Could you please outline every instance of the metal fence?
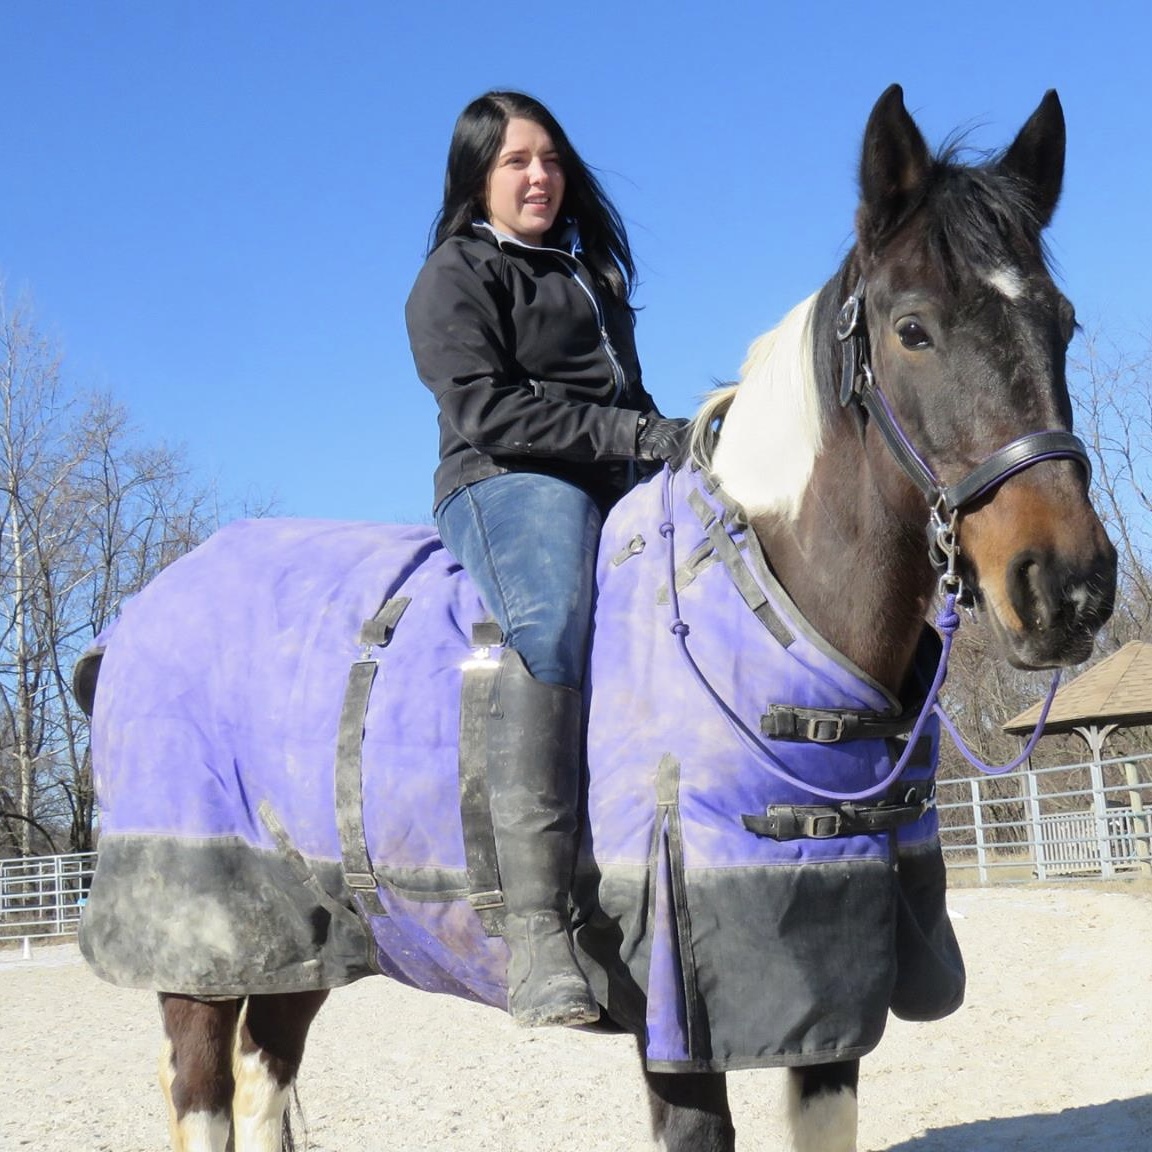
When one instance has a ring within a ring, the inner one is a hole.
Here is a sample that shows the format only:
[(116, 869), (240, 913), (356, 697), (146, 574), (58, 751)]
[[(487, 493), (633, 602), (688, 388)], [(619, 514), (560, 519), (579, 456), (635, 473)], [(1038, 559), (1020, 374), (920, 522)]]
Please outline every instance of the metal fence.
[(25, 940), (75, 934), (95, 866), (96, 852), (67, 855), (0, 860), (0, 943), (6, 940)]
[(1122, 875), (1152, 875), (1152, 783), (1141, 781), (1152, 776), (1152, 756), (1139, 757), (939, 782), (938, 795), (945, 859), (951, 872), (974, 871), (979, 883), (1024, 879), (1048, 879), (1073, 876), (1106, 878)]

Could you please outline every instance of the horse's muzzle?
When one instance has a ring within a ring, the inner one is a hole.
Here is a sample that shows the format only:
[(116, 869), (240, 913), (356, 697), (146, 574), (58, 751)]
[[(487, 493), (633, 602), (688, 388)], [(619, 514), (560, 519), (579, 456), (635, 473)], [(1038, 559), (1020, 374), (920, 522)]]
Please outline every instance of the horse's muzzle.
[(1021, 627), (1009, 628), (992, 612), (1009, 662), (1018, 668), (1037, 669), (1074, 665), (1090, 656), (1096, 635), (1112, 615), (1116, 588), (1116, 551), (1107, 539), (1086, 564), (1072, 565), (1056, 554), (1027, 550), (1019, 552), (1010, 560), (1006, 583), (1008, 599)]

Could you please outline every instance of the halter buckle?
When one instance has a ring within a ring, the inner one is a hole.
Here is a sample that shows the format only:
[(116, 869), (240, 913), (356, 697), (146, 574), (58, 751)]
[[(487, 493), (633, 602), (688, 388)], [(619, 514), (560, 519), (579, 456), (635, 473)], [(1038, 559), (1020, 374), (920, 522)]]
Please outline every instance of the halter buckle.
[(848, 339), (856, 332), (859, 325), (861, 305), (862, 301), (860, 296), (853, 294), (848, 297), (837, 316), (835, 331), (837, 339), (842, 342)]

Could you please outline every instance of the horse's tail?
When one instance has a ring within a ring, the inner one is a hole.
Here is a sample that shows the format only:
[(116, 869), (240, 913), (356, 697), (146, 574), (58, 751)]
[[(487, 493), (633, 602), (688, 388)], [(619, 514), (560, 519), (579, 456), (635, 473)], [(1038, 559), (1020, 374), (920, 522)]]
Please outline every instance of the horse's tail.
[(304, 1133), (304, 1139), (303, 1148), (308, 1148), (307, 1129), (298, 1094), (296, 1080), (292, 1084), (290, 1101), (284, 1112), (282, 1122), (281, 1145), (282, 1152), (297, 1152), (297, 1145), (291, 1121), (293, 1111), (299, 1116)]
[(74, 668), (72, 680), (72, 691), (77, 702), (88, 717), (92, 717), (98, 677), (104, 651), (104, 647), (90, 649), (84, 653)]

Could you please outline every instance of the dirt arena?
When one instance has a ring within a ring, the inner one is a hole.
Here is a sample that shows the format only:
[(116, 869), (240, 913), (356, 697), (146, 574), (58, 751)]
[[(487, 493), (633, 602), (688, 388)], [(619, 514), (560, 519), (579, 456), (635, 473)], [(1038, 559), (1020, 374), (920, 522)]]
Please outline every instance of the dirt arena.
[[(950, 1019), (929, 1026), (892, 1022), (879, 1050), (863, 1063), (860, 1152), (1148, 1152), (1152, 1147), (1152, 888), (1115, 885), (1110, 890), (1082, 887), (963, 889), (949, 895), (969, 971), (968, 1003)], [(380, 978), (337, 992), (318, 1018), (305, 1062), (300, 1098), (311, 1152), (541, 1152), (636, 1152), (651, 1148), (639, 1069), (629, 1038), (518, 1030), (496, 1011), (399, 988)], [(155, 1074), (159, 1029), (153, 997), (104, 985), (88, 972), (74, 946), (40, 944), (26, 960), (18, 952), (0, 952), (0, 1152), (141, 1152), (166, 1148), (166, 1122)], [(784, 1149), (779, 1116), (779, 1072), (739, 1073), (729, 1078), (740, 1149)]]

